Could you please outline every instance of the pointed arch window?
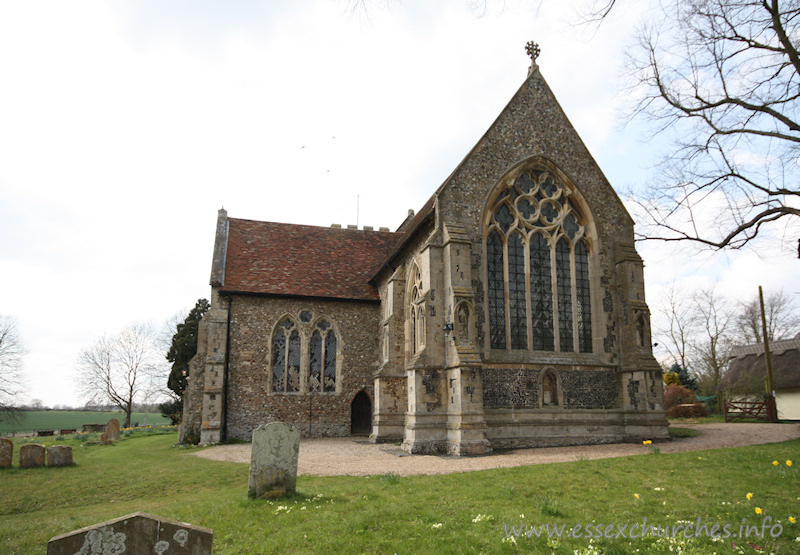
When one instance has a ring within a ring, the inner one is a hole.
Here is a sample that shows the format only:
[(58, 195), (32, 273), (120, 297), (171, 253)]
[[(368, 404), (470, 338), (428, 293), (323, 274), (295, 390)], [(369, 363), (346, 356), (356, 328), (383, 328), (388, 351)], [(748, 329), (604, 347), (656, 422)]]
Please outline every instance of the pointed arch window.
[(316, 324), (310, 323), (311, 317), (303, 318), (302, 314), (299, 326), (303, 328), (301, 332), (295, 319), (289, 316), (282, 318), (275, 328), (272, 339), (271, 366), (269, 373), (271, 393), (336, 393), (339, 358), (338, 349), (340, 343), (333, 325), (326, 319), (320, 319)]
[(337, 340), (329, 323), (325, 320), (320, 320), (311, 336), (310, 352), (309, 392), (313, 393), (328, 392), (334, 392), (336, 388), (336, 374)]
[(273, 339), (272, 352), (273, 356), (272, 367), (272, 391), (278, 393), (300, 392), (301, 341), (300, 335), (292, 318), (285, 318), (276, 329)]
[(411, 279), (410, 304), (408, 309), (409, 315), (409, 330), (411, 341), (411, 345), (412, 355), (418, 352), (425, 346), (425, 306), (422, 291), (422, 284), (421, 275), (419, 269), (415, 263), (413, 273)]
[(578, 209), (568, 189), (551, 173), (542, 169), (530, 169), (502, 189), (491, 207), (491, 216), (486, 232), (488, 317), (490, 348), (497, 349), (578, 352), (592, 352), (591, 299), (589, 265), (590, 242), (585, 232), (585, 217)]

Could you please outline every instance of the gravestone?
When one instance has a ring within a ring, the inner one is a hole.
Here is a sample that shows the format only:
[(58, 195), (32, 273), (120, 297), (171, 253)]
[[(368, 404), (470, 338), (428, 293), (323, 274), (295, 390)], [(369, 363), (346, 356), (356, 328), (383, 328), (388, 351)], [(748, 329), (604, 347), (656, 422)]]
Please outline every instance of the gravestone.
[(115, 554), (128, 553), (134, 554), (181, 555), (185, 554), (196, 555), (210, 554), (212, 550), (213, 530), (145, 513), (138, 512), (51, 538), (48, 544), (47, 555), (63, 555), (103, 553)]
[(279, 497), (296, 490), (296, 483), (300, 432), (281, 422), (273, 422), (268, 424), (259, 426), (253, 433), (248, 495), (253, 498), (262, 498)]
[(47, 466), (53, 466), (57, 467), (64, 466), (69, 466), (74, 465), (72, 447), (70, 446), (58, 445), (60, 446), (52, 446), (47, 448), (46, 451)]
[(12, 466), (13, 448), (13, 442), (6, 438), (0, 438), (0, 468), (9, 468)]
[(106, 425), (105, 432), (108, 433), (108, 438), (112, 441), (120, 441), (120, 426), (119, 421), (115, 418), (111, 418)]
[(20, 464), (20, 468), (28, 468), (41, 467), (45, 465), (45, 447), (39, 444), (26, 444), (21, 446), (19, 450)]
[(105, 431), (101, 433), (100, 439), (100, 443), (103, 445), (109, 445), (113, 443), (110, 438), (110, 436), (109, 432)]

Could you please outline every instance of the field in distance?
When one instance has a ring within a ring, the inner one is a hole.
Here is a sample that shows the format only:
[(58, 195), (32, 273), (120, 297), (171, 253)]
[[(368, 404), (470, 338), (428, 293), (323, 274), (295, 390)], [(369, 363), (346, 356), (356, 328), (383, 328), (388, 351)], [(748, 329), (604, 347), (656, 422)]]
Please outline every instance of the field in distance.
[[(124, 422), (124, 413), (120, 411), (108, 412), (85, 411), (48, 410), (46, 411), (22, 411), (18, 413), (19, 417), (18, 421), (4, 414), (0, 415), (0, 436), (5, 436), (14, 433), (34, 432), (40, 430), (76, 429), (80, 431), (83, 424), (105, 424), (112, 418), (117, 418), (122, 426)], [(131, 416), (131, 425), (168, 425), (172, 422), (158, 413), (148, 413), (134, 412)]]

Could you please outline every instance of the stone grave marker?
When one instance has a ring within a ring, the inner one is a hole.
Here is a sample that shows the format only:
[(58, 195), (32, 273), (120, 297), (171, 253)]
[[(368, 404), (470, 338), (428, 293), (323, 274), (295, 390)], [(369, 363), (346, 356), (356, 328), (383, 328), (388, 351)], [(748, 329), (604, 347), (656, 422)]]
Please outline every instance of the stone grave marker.
[(100, 553), (118, 554), (122, 553), (168, 555), (203, 555), (210, 554), (212, 550), (213, 530), (141, 512), (138, 512), (54, 537), (48, 541), (47, 555), (64, 555)]
[(54, 466), (58, 467), (63, 466), (70, 466), (74, 464), (73, 459), (73, 454), (71, 446), (58, 445), (49, 447), (46, 450), (46, 458), (47, 466)]
[(12, 466), (13, 448), (13, 443), (10, 439), (4, 438), (0, 438), (0, 468), (9, 468)]
[(109, 440), (114, 441), (120, 441), (120, 426), (119, 421), (115, 418), (111, 418), (106, 425), (105, 431), (108, 435)]
[(110, 438), (110, 436), (109, 432), (105, 431), (101, 433), (100, 439), (100, 443), (103, 445), (109, 445), (113, 443)]
[(41, 467), (45, 465), (45, 446), (38, 444), (26, 444), (21, 446), (19, 450), (20, 464), (20, 468), (28, 468)]
[(253, 498), (262, 498), (279, 497), (296, 490), (296, 483), (300, 433), (292, 427), (280, 422), (272, 422), (268, 424), (259, 426), (253, 433), (248, 495)]

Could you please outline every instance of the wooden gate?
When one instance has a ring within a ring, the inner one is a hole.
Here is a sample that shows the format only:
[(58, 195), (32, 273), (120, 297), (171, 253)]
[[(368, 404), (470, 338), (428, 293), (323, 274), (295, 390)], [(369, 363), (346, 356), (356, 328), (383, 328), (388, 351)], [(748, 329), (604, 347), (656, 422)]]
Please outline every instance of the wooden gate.
[(777, 422), (777, 411), (774, 397), (770, 396), (763, 401), (724, 401), (724, 413), (726, 422), (730, 422), (746, 418), (759, 420), (767, 422)]

